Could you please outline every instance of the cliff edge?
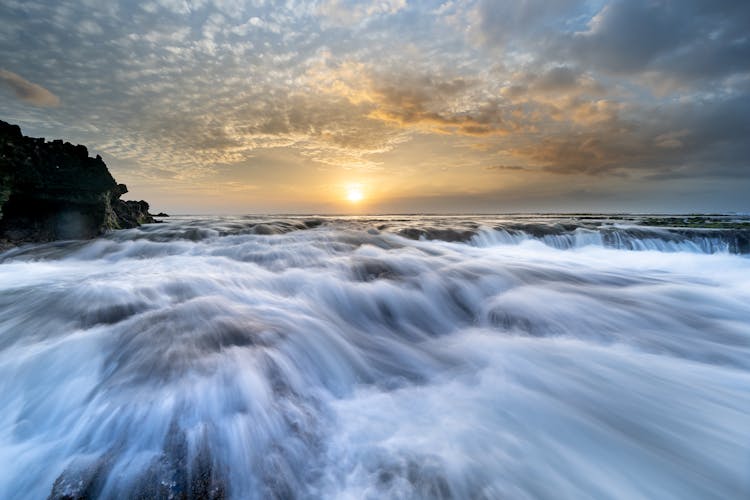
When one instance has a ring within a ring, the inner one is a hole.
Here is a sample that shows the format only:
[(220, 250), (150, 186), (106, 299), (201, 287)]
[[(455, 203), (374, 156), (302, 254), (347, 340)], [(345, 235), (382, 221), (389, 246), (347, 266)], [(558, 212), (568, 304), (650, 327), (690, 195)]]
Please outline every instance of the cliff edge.
[(149, 206), (145, 201), (124, 201), (119, 198), (128, 191), (126, 186), (115, 181), (100, 156), (90, 158), (86, 147), (59, 140), (48, 142), (43, 138), (24, 137), (19, 126), (0, 121), (0, 247), (29, 242), (43, 242), (64, 239), (85, 239), (95, 237), (110, 229), (133, 228), (141, 224), (156, 222), (148, 212)]

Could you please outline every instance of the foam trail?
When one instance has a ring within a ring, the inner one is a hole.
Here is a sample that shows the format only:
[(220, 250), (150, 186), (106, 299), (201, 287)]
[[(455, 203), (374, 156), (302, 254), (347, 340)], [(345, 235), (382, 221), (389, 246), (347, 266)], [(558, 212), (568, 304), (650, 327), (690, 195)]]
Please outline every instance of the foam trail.
[(560, 226), (561, 222), (524, 221), (522, 230), (511, 222), (485, 218), (287, 218), (186, 218), (112, 234), (98, 240), (29, 246), (0, 255), (0, 498), (171, 498), (748, 498), (750, 490), (750, 261), (722, 236), (623, 226)]

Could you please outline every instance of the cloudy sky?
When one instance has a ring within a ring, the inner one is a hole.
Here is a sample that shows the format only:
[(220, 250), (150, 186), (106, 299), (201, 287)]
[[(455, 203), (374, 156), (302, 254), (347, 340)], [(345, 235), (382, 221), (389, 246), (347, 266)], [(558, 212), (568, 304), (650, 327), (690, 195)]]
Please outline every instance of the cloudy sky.
[[(437, 1), (387, 0), (354, 2), (339, 0), (269, 2), (262, 0), (3, 0), (0, 4), (0, 119), (21, 125), (26, 135), (60, 138), (88, 145), (92, 154), (101, 153), (118, 181), (128, 184), (132, 197), (149, 199), (154, 209), (180, 213), (355, 212), (667, 211), (750, 211), (750, 3), (746, 0), (523, 0)], [(354, 204), (346, 196), (358, 190), (364, 199)]]

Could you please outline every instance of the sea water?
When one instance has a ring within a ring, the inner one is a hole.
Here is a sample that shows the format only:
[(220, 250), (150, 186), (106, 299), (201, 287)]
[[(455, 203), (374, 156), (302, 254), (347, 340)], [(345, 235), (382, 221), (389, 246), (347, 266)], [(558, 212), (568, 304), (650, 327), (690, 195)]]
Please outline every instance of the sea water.
[(589, 498), (750, 498), (750, 264), (739, 232), (648, 228), (623, 220), (541, 217), (181, 217), (88, 241), (31, 245), (0, 253), (0, 498), (373, 498), (580, 499)]

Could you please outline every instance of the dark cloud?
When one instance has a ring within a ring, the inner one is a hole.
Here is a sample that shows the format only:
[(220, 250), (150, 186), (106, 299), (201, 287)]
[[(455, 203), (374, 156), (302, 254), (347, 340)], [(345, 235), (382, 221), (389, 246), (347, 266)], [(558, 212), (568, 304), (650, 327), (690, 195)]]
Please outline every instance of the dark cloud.
[(58, 106), (60, 102), (59, 98), (51, 92), (43, 87), (27, 80), (15, 73), (0, 68), (0, 81), (8, 87), (15, 95), (19, 99), (32, 105), (41, 107)]
[(548, 91), (567, 90), (579, 85), (580, 72), (572, 68), (565, 66), (558, 66), (550, 69), (543, 74), (535, 83), (537, 88), (544, 91)]
[(679, 1), (669, 0), (620, 0), (606, 4), (590, 21), (588, 31), (562, 36), (562, 57), (578, 61), (592, 68), (619, 73), (632, 73), (651, 71), (683, 77), (705, 79), (750, 70), (750, 40), (747, 36), (747, 28), (750, 24), (750, 3), (744, 0), (724, 1), (694, 0)]
[(750, 39), (747, 35), (747, 28), (750, 24), (750, 3), (745, 0), (618, 0), (602, 2), (598, 11), (590, 12), (587, 2), (571, 0), (509, 2), (502, 0), (482, 0), (475, 9), (481, 38), (486, 45), (504, 49), (505, 53), (522, 53), (528, 60), (561, 66), (579, 65), (585, 69), (623, 76), (636, 76), (645, 72), (657, 74), (672, 85), (686, 85), (691, 82), (721, 78), (750, 71)]
[(648, 0), (627, 0), (606, 5), (592, 20), (588, 32), (575, 34), (571, 37), (569, 50), (572, 56), (598, 68), (614, 71), (629, 72), (642, 70), (660, 55), (681, 46), (691, 36), (690, 27), (680, 22), (681, 5), (676, 2), (656, 2)]
[(663, 106), (659, 113), (647, 117), (645, 110), (637, 114), (638, 120), (630, 120), (616, 115), (591, 127), (573, 127), (556, 132), (550, 131), (538, 140), (521, 143), (513, 149), (513, 153), (552, 173), (596, 175), (649, 175), (654, 179), (668, 178), (671, 172), (680, 172), (681, 177), (737, 177), (750, 175), (750, 143), (743, 138), (750, 136), (750, 95), (736, 98), (695, 103), (687, 105), (675, 104)]

